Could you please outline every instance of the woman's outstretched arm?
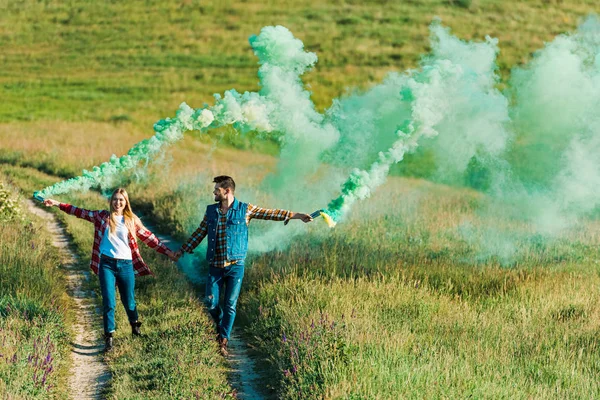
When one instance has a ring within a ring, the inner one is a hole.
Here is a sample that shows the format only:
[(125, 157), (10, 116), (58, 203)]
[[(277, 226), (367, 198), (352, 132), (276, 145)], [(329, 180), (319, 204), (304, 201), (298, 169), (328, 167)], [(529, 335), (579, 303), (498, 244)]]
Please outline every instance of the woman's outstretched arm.
[(66, 213), (88, 221), (90, 222), (94, 222), (94, 220), (99, 211), (95, 210), (89, 210), (81, 208), (65, 203), (61, 203), (55, 200), (51, 199), (45, 199), (44, 204), (48, 207), (56, 206), (60, 208), (60, 210)]

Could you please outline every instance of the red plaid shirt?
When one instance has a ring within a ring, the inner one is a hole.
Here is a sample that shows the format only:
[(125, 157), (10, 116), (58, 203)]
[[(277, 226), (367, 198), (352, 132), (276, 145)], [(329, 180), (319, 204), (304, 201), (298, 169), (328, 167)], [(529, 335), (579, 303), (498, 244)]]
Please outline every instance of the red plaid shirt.
[[(237, 260), (227, 260), (227, 250), (226, 227), (227, 215), (222, 213), (217, 208), (217, 212), (219, 216), (217, 225), (215, 254), (211, 265), (217, 267), (224, 267), (228, 262)], [(252, 219), (258, 219), (280, 221), (284, 221), (290, 218), (292, 214), (291, 211), (276, 209), (269, 209), (258, 207), (248, 203), (245, 219), (248, 226)], [(188, 240), (181, 248), (182, 251), (190, 253), (197, 247), (206, 236), (208, 232), (207, 214), (206, 213), (200, 225)]]
[[(95, 228), (94, 235), (94, 240), (90, 268), (97, 275), (100, 263), (100, 246), (104, 232), (108, 227), (108, 223), (110, 212), (106, 210), (88, 210), (76, 207), (69, 204), (61, 203), (59, 207), (62, 211), (93, 223)], [(132, 260), (135, 274), (140, 276), (147, 275), (154, 275), (142, 259), (136, 240), (129, 233), (129, 244), (132, 254)], [(149, 247), (165, 255), (168, 249), (153, 233), (146, 229), (141, 227), (137, 227), (136, 236)]]

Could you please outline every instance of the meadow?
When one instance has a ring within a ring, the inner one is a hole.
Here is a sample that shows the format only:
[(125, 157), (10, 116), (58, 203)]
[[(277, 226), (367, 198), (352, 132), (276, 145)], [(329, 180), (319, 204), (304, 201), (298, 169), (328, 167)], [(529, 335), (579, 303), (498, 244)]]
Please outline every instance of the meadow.
[[(600, 242), (598, 221), (593, 219), (553, 240), (540, 237), (508, 215), (479, 213), (486, 195), (471, 189), (451, 187), (405, 176), (394, 176), (369, 200), (358, 204), (348, 219), (331, 231), (320, 219), (309, 225), (289, 227), (290, 243), (276, 249), (251, 253), (235, 326), (261, 361), (266, 397), (370, 399), (423, 398), (594, 398), (599, 396), (600, 299), (597, 248)], [(574, 29), (579, 19), (593, 10), (593, 1), (386, 1), (176, 2), (26, 1), (1, 3), (0, 38), (4, 68), (0, 72), (0, 180), (10, 184), (10, 195), (17, 199), (126, 151), (134, 143), (151, 135), (154, 121), (172, 115), (182, 100), (196, 108), (224, 89), (257, 90), (256, 61), (247, 44), (248, 36), (271, 24), (285, 25), (319, 56), (317, 67), (304, 78), (320, 111), (350, 88), (367, 88), (390, 72), (413, 68), (428, 49), (427, 27), (435, 14), (461, 38), (481, 40), (486, 34), (500, 38), (499, 73), (504, 78), (556, 35)], [(195, 286), (165, 258), (143, 251), (158, 278), (138, 280), (137, 296), (147, 338), (138, 342), (119, 332), (115, 352), (105, 358), (113, 375), (105, 396), (112, 398), (232, 398), (227, 362), (218, 355), (210, 321), (200, 305), (203, 288)], [(1, 226), (0, 334), (5, 340), (0, 361), (0, 393), (16, 397), (65, 397), (69, 347), (69, 306), (57, 256), (41, 226), (14, 219)], [(287, 207), (265, 193), (261, 183), (276, 166), (278, 143), (243, 137), (226, 128), (210, 136), (191, 133), (141, 174), (124, 180), (136, 210), (148, 216), (160, 231), (183, 240), (195, 229), (212, 190), (211, 177), (226, 172), (238, 181), (240, 198), (271, 207)], [(41, 339), (54, 345), (56, 365), (47, 386), (32, 381), (27, 358)], [(81, 260), (79, 268), (87, 268), (93, 233), (89, 224), (58, 213)], [(517, 247), (509, 260), (485, 252), (489, 225), (514, 238)], [(106, 200), (94, 192), (62, 196), (58, 199), (88, 208), (104, 208)], [(261, 238), (269, 223), (252, 222), (251, 235)], [(117, 312), (119, 326), (127, 326), (124, 313)], [(89, 289), (99, 291), (97, 282), (91, 280)]]

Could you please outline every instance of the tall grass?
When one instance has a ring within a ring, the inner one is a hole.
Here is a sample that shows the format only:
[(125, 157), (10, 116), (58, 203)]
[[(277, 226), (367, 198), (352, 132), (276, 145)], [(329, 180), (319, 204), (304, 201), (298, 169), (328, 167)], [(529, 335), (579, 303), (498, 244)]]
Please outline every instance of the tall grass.
[[(3, 226), (0, 232), (0, 393), (3, 398), (35, 398), (66, 397), (68, 390), (67, 379), (70, 362), (69, 327), (73, 316), (69, 311), (70, 303), (66, 290), (64, 275), (57, 250), (51, 244), (51, 238), (46, 231), (42, 222), (23, 209), (21, 197), (1, 183), (6, 181), (2, 175), (0, 179), (0, 190), (9, 197), (1, 196), (0, 203), (11, 208), (2, 207)], [(9, 212), (15, 217), (10, 218)]]
[[(330, 231), (318, 219), (287, 249), (251, 255), (239, 304), (238, 323), (259, 354), (270, 363), (271, 391), (281, 398), (463, 398), (596, 398), (600, 392), (594, 376), (597, 372), (599, 327), (596, 250), (599, 240), (596, 223), (591, 221), (585, 229), (566, 233), (562, 238), (551, 239), (530, 233), (528, 227), (501, 214), (490, 216), (479, 212), (481, 194), (410, 179), (391, 178), (384, 193), (358, 205), (349, 220)], [(156, 207), (153, 216), (185, 237), (194, 208), (197, 223), (203, 211), (198, 203), (211, 201), (203, 196), (201, 186), (170, 194), (158, 186), (142, 193)], [(490, 251), (490, 241), (512, 241), (517, 248), (508, 258)], [(497, 226), (498, 238), (490, 237), (485, 226)], [(170, 213), (173, 207), (182, 212)]]
[[(481, 194), (413, 179), (391, 178), (382, 194), (357, 205), (349, 220), (330, 231), (319, 219), (306, 227), (305, 233), (287, 249), (251, 255), (240, 301), (237, 328), (242, 330), (269, 367), (270, 391), (279, 398), (400, 398), (405, 397), (552, 398), (594, 398), (600, 391), (594, 378), (598, 363), (598, 283), (596, 249), (600, 240), (596, 222), (590, 221), (587, 227), (553, 240), (529, 233), (528, 227), (499, 213), (490, 215), (480, 212)], [(110, 392), (122, 397), (135, 392), (157, 397), (167, 394), (194, 395), (185, 388), (187, 382), (209, 386), (214, 393), (229, 393), (224, 385), (206, 379), (215, 369), (223, 380), (226, 366), (217, 357), (211, 338), (211, 327), (195, 296), (202, 295), (202, 288), (191, 289), (171, 265), (146, 254), (159, 278), (138, 280), (138, 296), (141, 314), (149, 326), (149, 341), (131, 341), (128, 332), (118, 334), (119, 347), (109, 362), (116, 376)], [(164, 169), (160, 172), (149, 170), (148, 182), (130, 185), (130, 192), (138, 210), (142, 209), (173, 235), (184, 239), (201, 219), (204, 204), (210, 203), (210, 179), (200, 176), (181, 184), (181, 175)], [(64, 219), (82, 257), (88, 258), (92, 231), (88, 224), (57, 214)], [(3, 166), (20, 186), (31, 190), (46, 175), (22, 168)], [(490, 241), (511, 241), (516, 247), (508, 258), (489, 251)], [(64, 199), (91, 207), (104, 207), (95, 194)], [(253, 184), (252, 173), (231, 162), (238, 170), (241, 187)], [(188, 376), (181, 367), (191, 363), (197, 367)], [(498, 237), (490, 237), (485, 226), (495, 226)], [(124, 315), (119, 316), (119, 326), (128, 326)], [(228, 160), (226, 150), (218, 156)], [(168, 392), (159, 382), (168, 382)]]

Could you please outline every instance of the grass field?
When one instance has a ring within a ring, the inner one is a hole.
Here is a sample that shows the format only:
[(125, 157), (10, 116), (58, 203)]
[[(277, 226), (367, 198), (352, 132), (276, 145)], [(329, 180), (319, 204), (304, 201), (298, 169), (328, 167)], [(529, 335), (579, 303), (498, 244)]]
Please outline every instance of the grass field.
[[(265, 365), (266, 393), (279, 398), (395, 399), (400, 398), (598, 398), (600, 365), (599, 222), (593, 218), (553, 239), (544, 238), (504, 212), (484, 213), (485, 194), (405, 177), (393, 177), (368, 201), (357, 204), (348, 220), (330, 231), (321, 220), (270, 230), (274, 223), (252, 222), (251, 254), (240, 300), (236, 326)], [(257, 90), (256, 61), (246, 39), (266, 25), (284, 24), (320, 57), (316, 68), (304, 78), (320, 111), (349, 88), (368, 88), (390, 72), (415, 67), (428, 45), (428, 25), (436, 15), (461, 38), (481, 40), (486, 34), (500, 38), (499, 67), (503, 85), (513, 66), (525, 63), (546, 41), (575, 28), (580, 18), (595, 10), (593, 1), (368, 1), (198, 2), (194, 0), (175, 2), (0, 1), (0, 38), (3, 66), (0, 76), (0, 172), (24, 196), (124, 152), (134, 143), (151, 135), (154, 121), (172, 115), (182, 100), (197, 108), (225, 89)], [(116, 352), (106, 358), (113, 377), (107, 391), (110, 398), (220, 398), (234, 395), (227, 381), (228, 364), (217, 354), (210, 322), (198, 301), (204, 290), (194, 286), (163, 257), (146, 250), (142, 252), (158, 277), (138, 280), (137, 297), (147, 339), (131, 340), (126, 329), (118, 331)], [(65, 397), (70, 307), (59, 275), (51, 274), (58, 260), (43, 229), (14, 220), (0, 230), (2, 281), (0, 293), (0, 335), (8, 344), (0, 359), (0, 393), (16, 397)], [(212, 177), (226, 172), (237, 179), (240, 198), (270, 207), (287, 207), (266, 192), (262, 183), (277, 163), (277, 143), (244, 139), (229, 129), (210, 135), (190, 134), (135, 180), (125, 182), (136, 210), (150, 216), (159, 229), (184, 240), (199, 224), (205, 205), (211, 203)], [(57, 352), (51, 390), (35, 383), (26, 364), (34, 342), (48, 336)], [(91, 225), (58, 212), (81, 259), (81, 268), (87, 268), (92, 238)], [(106, 202), (96, 192), (58, 198), (88, 208), (104, 208)], [(119, 326), (127, 326), (124, 313), (117, 312)], [(491, 245), (506, 251), (488, 252)]]

